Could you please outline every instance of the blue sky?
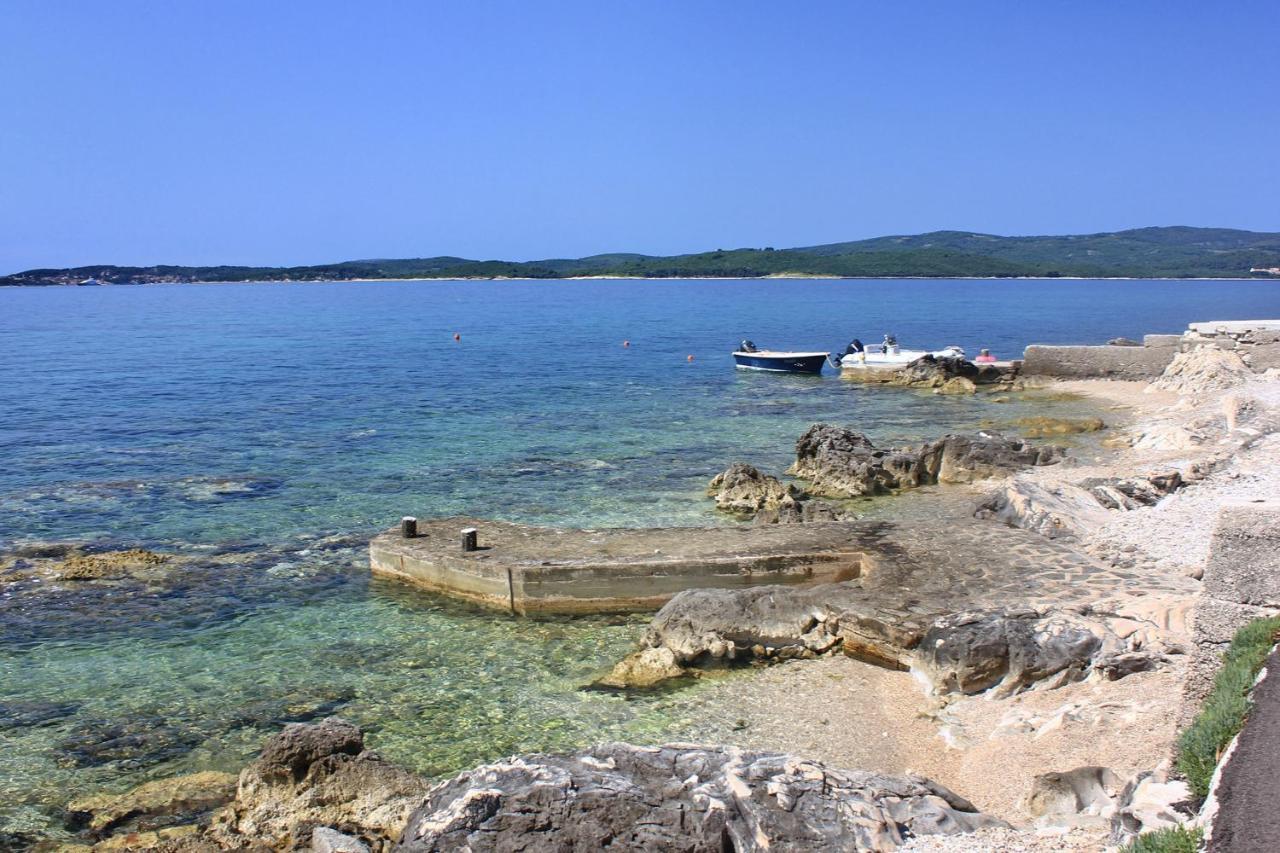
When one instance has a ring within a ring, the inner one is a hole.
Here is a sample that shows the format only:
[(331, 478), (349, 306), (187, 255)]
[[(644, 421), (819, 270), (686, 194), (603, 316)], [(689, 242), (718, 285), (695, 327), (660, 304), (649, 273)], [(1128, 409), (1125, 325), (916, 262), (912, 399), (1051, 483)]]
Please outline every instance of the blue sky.
[(805, 3), (705, 2), (174, 2), (3, 0), (0, 9), (0, 271), (90, 263), (305, 263), (443, 254), (524, 259), (618, 251), (669, 253), (719, 247), (801, 245), (946, 228), (1013, 234), (1087, 232), (1156, 224), (1192, 224), (1280, 230), (1280, 2)]

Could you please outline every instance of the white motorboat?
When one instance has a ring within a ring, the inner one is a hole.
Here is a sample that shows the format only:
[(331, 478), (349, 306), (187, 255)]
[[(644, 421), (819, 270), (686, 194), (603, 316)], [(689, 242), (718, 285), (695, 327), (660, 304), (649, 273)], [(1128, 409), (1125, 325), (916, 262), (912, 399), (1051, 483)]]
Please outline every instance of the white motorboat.
[(865, 348), (856, 340), (841, 355), (833, 355), (831, 359), (834, 365), (845, 369), (901, 368), (925, 356), (931, 356), (937, 359), (965, 358), (965, 352), (961, 347), (953, 345), (935, 351), (902, 349), (891, 336), (887, 336), (884, 343)]

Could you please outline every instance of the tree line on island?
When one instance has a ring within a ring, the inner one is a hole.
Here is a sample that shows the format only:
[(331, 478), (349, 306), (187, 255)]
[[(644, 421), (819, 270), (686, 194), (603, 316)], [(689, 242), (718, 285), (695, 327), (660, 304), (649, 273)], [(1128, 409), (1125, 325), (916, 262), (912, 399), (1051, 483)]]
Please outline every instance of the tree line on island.
[(1227, 278), (1280, 276), (1280, 234), (1216, 228), (1155, 227), (1085, 235), (1009, 237), (958, 231), (943, 231), (786, 249), (743, 248), (670, 256), (618, 253), (576, 258), (519, 262), (451, 257), (357, 260), (324, 265), (281, 267), (221, 266), (128, 266), (98, 265), (59, 269), (33, 269), (0, 278), (0, 285), (70, 285), (94, 282), (117, 284), (175, 282), (332, 281), (367, 279), (501, 278), (549, 279), (600, 276), (643, 278), (754, 278), (770, 276), (856, 277), (1042, 277)]

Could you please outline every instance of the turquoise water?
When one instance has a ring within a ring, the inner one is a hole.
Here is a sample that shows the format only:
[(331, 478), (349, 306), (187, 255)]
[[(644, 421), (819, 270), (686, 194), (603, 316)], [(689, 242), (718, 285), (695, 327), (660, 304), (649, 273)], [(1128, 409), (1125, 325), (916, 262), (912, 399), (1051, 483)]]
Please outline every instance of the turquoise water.
[(635, 643), (643, 617), (520, 621), (459, 607), (407, 588), (368, 580), (360, 542), (408, 511), (425, 516), (464, 513), (562, 525), (710, 524), (718, 521), (701, 492), (709, 476), (740, 459), (781, 473), (796, 437), (817, 419), (852, 424), (887, 443), (1081, 404), (1017, 397), (1009, 403), (862, 387), (833, 377), (787, 377), (734, 371), (727, 354), (743, 336), (774, 348), (839, 349), (854, 335), (870, 342), (890, 330), (907, 346), (958, 344), (1012, 358), (1029, 342), (1095, 342), (1119, 335), (1180, 331), (1189, 321), (1280, 314), (1280, 290), (1263, 282), (758, 281), (750, 282), (510, 282), (167, 286), (0, 290), (0, 542), (71, 538), (104, 547), (146, 546), (183, 553), (192, 560), (162, 583), (125, 582), (73, 589), (0, 588), (0, 833), (62, 833), (59, 808), (75, 795), (193, 769), (238, 767), (282, 722), (338, 712), (368, 727), (373, 744), (396, 760), (436, 775), (509, 752), (568, 747), (612, 736), (642, 741), (698, 736), (680, 693), (631, 700), (578, 689)]

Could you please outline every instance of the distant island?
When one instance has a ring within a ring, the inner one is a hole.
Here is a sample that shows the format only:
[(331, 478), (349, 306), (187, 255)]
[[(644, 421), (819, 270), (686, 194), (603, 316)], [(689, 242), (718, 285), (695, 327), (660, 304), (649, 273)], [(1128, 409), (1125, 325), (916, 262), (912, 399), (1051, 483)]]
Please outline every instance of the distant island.
[(645, 278), (892, 277), (1270, 278), (1280, 275), (1280, 233), (1175, 226), (1145, 228), (1085, 235), (1009, 237), (961, 231), (943, 231), (795, 248), (736, 248), (670, 256), (616, 253), (573, 259), (554, 259), (520, 262), (449, 257), (359, 260), (312, 266), (279, 267), (158, 265), (141, 267), (101, 265), (59, 269), (33, 269), (0, 278), (0, 285), (49, 286), (89, 283), (124, 284), (269, 281), (334, 281), (414, 279), (547, 279), (595, 277)]

